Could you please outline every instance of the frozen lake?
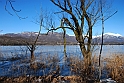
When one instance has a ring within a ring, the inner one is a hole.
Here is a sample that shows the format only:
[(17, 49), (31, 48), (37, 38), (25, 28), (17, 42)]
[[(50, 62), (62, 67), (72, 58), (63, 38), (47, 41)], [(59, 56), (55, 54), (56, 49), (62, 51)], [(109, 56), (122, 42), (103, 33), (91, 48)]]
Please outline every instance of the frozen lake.
[[(53, 71), (54, 69), (55, 68), (50, 68), (40, 69), (36, 71), (32, 70), (29, 68), (30, 64), (29, 62), (30, 60), (29, 55), (30, 55), (28, 50), (26, 46), (0, 46), (0, 76), (15, 76), (31, 74), (40, 75), (44, 75), (44, 71), (46, 75), (48, 71)], [(49, 62), (52, 66), (52, 64), (57, 65), (58, 65), (58, 63), (50, 62), (45, 60), (39, 58), (42, 58), (48, 56), (46, 55), (55, 56), (54, 58), (59, 58), (59, 63), (60, 67), (62, 67), (63, 71), (62, 69), (61, 75), (71, 75), (69, 67), (66, 67), (64, 63), (64, 67), (63, 68), (63, 63), (62, 61), (64, 53), (63, 50), (64, 46), (62, 45), (39, 45), (35, 51), (35, 54), (37, 61), (41, 62), (46, 61), (49, 65)], [(124, 56), (124, 45), (104, 45), (103, 48), (102, 56), (109, 56), (117, 54), (123, 54)], [(80, 49), (78, 45), (67, 45), (67, 54), (68, 58), (70, 56), (75, 56), (82, 57), (82, 55)], [(100, 46), (95, 46), (93, 50), (93, 55), (99, 56), (99, 52)], [(15, 59), (11, 58), (13, 57), (18, 57)], [(20, 57), (21, 55), (21, 59)]]
[[(35, 51), (36, 55), (40, 54), (39, 53), (52, 55), (54, 54), (61, 55), (59, 56), (63, 55), (63, 47), (64, 49), (63, 45), (40, 45), (39, 47), (38, 45)], [(28, 56), (29, 52), (26, 46), (0, 46), (0, 54), (2, 54), (2, 56), (10, 56), (18, 54), (23, 54), (23, 55), (27, 54)], [(124, 54), (124, 45), (104, 45), (103, 47), (102, 56), (108, 56), (112, 54)], [(68, 56), (73, 55), (80, 56), (82, 55), (80, 49), (78, 45), (67, 45), (66, 48), (67, 52), (66, 50)], [(93, 55), (96, 54), (94, 55), (98, 55), (100, 50), (100, 46), (95, 46), (93, 50)]]

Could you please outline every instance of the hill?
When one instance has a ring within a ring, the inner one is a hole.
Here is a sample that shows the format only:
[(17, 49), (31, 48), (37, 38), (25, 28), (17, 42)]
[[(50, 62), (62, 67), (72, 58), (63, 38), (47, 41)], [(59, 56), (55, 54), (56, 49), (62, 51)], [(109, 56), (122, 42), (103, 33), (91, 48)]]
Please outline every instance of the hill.
[[(36, 32), (24, 32), (20, 33), (9, 33), (1, 35), (0, 36), (0, 45), (24, 45), (28, 44), (26, 42), (30, 43), (29, 44), (33, 42), (36, 38), (38, 33)], [(40, 35), (37, 42), (38, 45), (62, 45), (63, 43), (63, 33), (53, 32), (54, 33), (50, 32), (47, 34), (49, 35), (41, 34)], [(120, 35), (121, 34), (109, 33), (105, 33), (103, 36), (104, 41), (104, 45), (120, 45), (124, 44), (124, 36)], [(66, 40), (67, 44), (72, 45), (77, 44), (77, 42), (74, 36), (69, 36), (67, 33), (66, 36)], [(93, 44), (101, 44), (101, 42), (102, 36), (100, 35), (96, 36), (93, 36), (92, 43)], [(84, 41), (87, 42), (87, 40)]]
[[(109, 33), (105, 33), (103, 36), (103, 43), (106, 45), (122, 45), (123, 44), (124, 46), (124, 36), (120, 35), (121, 34)], [(102, 38), (102, 36), (100, 35), (98, 36), (96, 36), (94, 37), (92, 42), (95, 44), (101, 44)]]
[[(36, 32), (23, 32), (21, 33), (15, 33), (17, 34), (13, 33), (9, 33), (1, 35), (0, 36), (0, 44), (3, 45), (25, 45), (27, 41), (28, 42), (30, 43), (33, 42), (36, 38), (38, 33)], [(48, 35), (43, 34), (39, 34), (41, 35), (39, 36), (37, 44), (42, 45), (59, 45), (63, 44), (63, 33), (59, 33), (55, 32), (51, 33), (53, 32), (49, 32)], [(67, 44), (77, 44), (77, 42), (74, 36), (70, 36), (66, 34), (66, 40)]]

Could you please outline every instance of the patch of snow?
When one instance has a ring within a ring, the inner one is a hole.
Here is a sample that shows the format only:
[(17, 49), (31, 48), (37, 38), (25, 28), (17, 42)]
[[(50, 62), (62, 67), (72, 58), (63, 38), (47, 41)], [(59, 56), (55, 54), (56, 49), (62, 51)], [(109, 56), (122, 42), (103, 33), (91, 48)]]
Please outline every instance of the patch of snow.
[(38, 82), (41, 82), (42, 79), (38, 78), (40, 79), (37, 79)]
[(67, 34), (70, 36), (76, 36), (73, 34)]
[[(106, 37), (110, 36), (114, 36), (118, 37), (123, 36), (117, 33), (106, 32), (108, 33), (104, 33), (103, 36), (108, 36)], [(101, 36), (103, 35), (98, 35), (96, 36), (92, 36), (92, 38), (102, 37)]]
[(114, 80), (111, 79), (113, 78), (110, 78), (106, 79), (107, 83), (116, 83), (116, 81)]
[(113, 78), (107, 78), (109, 79), (104, 79), (100, 80), (100, 83), (116, 83), (116, 81), (114, 80), (111, 79)]
[(117, 33), (113, 33), (107, 32), (109, 33), (105, 33), (104, 35), (108, 35), (117, 36), (118, 37), (119, 36), (123, 36)]
[(92, 38), (96, 38), (98, 36), (92, 36)]

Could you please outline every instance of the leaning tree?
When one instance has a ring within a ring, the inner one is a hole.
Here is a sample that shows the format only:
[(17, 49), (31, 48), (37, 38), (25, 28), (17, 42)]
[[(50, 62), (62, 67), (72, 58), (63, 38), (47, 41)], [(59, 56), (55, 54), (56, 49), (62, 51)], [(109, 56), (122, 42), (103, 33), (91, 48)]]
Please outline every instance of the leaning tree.
[(99, 21), (97, 20), (101, 20), (102, 16), (101, 11), (101, 5), (102, 7), (102, 11), (106, 17), (106, 19), (109, 15), (110, 10), (109, 12), (111, 6), (109, 5), (111, 4), (107, 4), (105, 0), (51, 0), (52, 3), (56, 6), (60, 8), (60, 11), (56, 13), (61, 14), (63, 13), (67, 15), (63, 17), (62, 17), (61, 21), (61, 25), (60, 26), (56, 28), (54, 27), (53, 29), (53, 27), (48, 31), (55, 30), (62, 28), (61, 29), (65, 28), (63, 29), (68, 29), (72, 31), (73, 31), (77, 41), (79, 44), (83, 57), (83, 58), (85, 65), (86, 71), (87, 69), (89, 73), (90, 72), (92, 63), (91, 61), (92, 53), (91, 49), (92, 47), (92, 39), (93, 29), (94, 25)]

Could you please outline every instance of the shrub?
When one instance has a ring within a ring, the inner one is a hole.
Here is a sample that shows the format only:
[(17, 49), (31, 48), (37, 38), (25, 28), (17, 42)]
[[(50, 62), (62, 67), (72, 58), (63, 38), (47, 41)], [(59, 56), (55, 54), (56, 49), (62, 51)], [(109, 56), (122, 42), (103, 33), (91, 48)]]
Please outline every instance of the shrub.
[(124, 83), (124, 55), (116, 55), (111, 57), (110, 57), (108, 61), (107, 62), (107, 67), (109, 71), (109, 76), (111, 77), (119, 83)]

